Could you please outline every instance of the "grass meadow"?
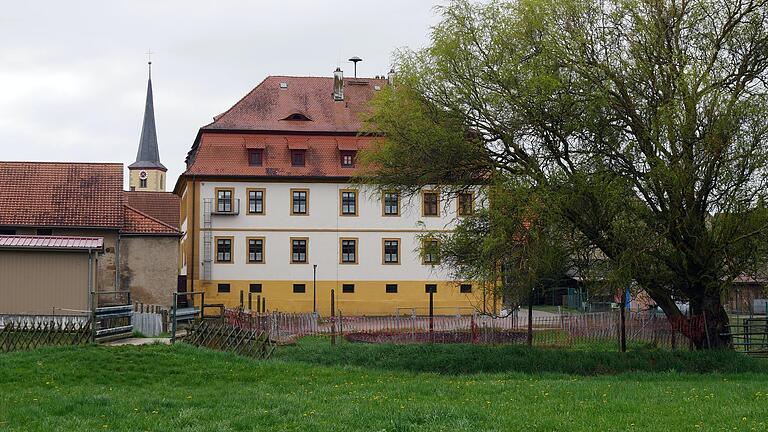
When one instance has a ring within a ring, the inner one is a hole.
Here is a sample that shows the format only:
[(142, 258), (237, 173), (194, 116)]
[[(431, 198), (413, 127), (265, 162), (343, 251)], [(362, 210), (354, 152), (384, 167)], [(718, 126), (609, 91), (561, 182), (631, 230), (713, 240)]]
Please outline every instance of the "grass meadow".
[(768, 363), (727, 352), (708, 353), (658, 351), (638, 348), (624, 355), (598, 347), (578, 350), (532, 349), (519, 346), (417, 345), (398, 346), (340, 343), (332, 348), (326, 338), (305, 338), (295, 345), (280, 347), (270, 361), (257, 362), (230, 354), (197, 349), (183, 344), (115, 347), (100, 346), (52, 348), (0, 355), (0, 431), (27, 431), (116, 430), (129, 431), (507, 431), (768, 431)]

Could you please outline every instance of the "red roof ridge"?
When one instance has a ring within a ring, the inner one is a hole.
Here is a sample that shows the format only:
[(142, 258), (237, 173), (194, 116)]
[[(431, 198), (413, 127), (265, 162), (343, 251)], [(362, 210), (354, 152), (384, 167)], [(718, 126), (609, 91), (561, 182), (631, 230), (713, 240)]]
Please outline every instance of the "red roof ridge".
[(145, 213), (127, 204), (124, 204), (124, 207), (152, 221), (162, 225), (177, 233), (180, 233), (180, 230), (164, 222)]

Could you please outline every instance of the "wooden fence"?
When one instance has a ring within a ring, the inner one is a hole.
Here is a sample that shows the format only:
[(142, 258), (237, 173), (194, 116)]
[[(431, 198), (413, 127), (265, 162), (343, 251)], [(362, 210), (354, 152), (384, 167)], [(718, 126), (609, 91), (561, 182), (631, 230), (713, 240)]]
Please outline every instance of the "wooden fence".
[(8, 352), (22, 350), (28, 350), (46, 346), (84, 345), (90, 343), (93, 337), (92, 321), (88, 319), (83, 320), (82, 317), (67, 317), (57, 316), (53, 319), (46, 320), (39, 316), (17, 316), (13, 320), (6, 316), (2, 321), (2, 327), (0, 327), (0, 352)]
[(245, 356), (258, 359), (266, 359), (271, 355), (275, 347), (274, 343), (269, 339), (268, 332), (233, 326), (227, 323), (216, 320), (196, 320), (190, 327), (182, 340), (186, 343), (196, 346), (223, 351), (233, 352)]
[(145, 336), (150, 337), (158, 336), (163, 333), (168, 333), (170, 326), (170, 309), (166, 306), (146, 304), (135, 302), (133, 308), (133, 313), (131, 321), (133, 325), (133, 330)]

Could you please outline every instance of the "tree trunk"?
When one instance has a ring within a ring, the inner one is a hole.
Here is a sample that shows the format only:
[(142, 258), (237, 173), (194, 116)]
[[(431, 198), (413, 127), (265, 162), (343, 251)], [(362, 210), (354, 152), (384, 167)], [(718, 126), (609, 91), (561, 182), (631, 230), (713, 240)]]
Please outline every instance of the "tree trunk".
[(681, 313), (674, 301), (666, 291), (647, 289), (646, 291), (650, 296), (663, 311), (672, 328), (687, 337), (698, 350), (732, 348), (731, 339), (729, 335), (729, 318), (721, 301), (719, 293), (707, 294), (705, 288), (698, 288), (690, 291), (698, 293), (691, 298), (689, 306), (693, 317), (691, 320)]
[(702, 293), (702, 294), (691, 299), (690, 305), (692, 313), (697, 316), (702, 316), (703, 324), (703, 329), (700, 333), (700, 337), (692, 339), (697, 349), (717, 349), (732, 348), (732, 341), (730, 335), (729, 318), (725, 309), (721, 301), (719, 293), (713, 294)]

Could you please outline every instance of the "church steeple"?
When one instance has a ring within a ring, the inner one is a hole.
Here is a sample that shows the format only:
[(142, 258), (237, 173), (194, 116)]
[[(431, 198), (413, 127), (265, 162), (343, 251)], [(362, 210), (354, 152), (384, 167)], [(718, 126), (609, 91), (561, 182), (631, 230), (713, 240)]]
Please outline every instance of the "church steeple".
[(166, 167), (160, 162), (158, 145), (154, 113), (152, 83), (151, 78), (151, 61), (148, 61), (149, 73), (145, 106), (143, 122), (137, 155), (135, 162), (128, 166), (130, 173), (130, 190), (165, 191), (165, 177)]

